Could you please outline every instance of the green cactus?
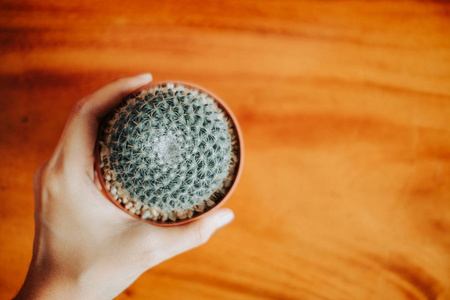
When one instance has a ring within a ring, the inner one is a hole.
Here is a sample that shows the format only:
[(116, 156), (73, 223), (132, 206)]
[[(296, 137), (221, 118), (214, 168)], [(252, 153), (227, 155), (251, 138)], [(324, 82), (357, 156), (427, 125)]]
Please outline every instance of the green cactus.
[(224, 196), (231, 184), (237, 162), (237, 139), (232, 122), (212, 97), (195, 89), (178, 84), (169, 83), (146, 89), (126, 100), (110, 116), (108, 121), (104, 124), (99, 138), (100, 150), (100, 163), (106, 187), (118, 202), (131, 212), (143, 218), (164, 221), (190, 218), (212, 206)]

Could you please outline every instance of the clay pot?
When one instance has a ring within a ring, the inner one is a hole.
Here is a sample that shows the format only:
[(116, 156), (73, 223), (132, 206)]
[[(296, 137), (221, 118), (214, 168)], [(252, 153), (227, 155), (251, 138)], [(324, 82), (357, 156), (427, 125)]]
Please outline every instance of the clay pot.
[[(196, 220), (215, 210), (224, 204), (229, 198), (238, 184), (243, 170), (244, 152), (242, 133), (240, 127), (234, 114), (224, 101), (214, 94), (199, 86), (189, 83), (177, 81), (162, 81), (160, 82), (151, 83), (133, 92), (124, 98), (123, 102), (130, 98), (137, 96), (142, 90), (171, 83), (178, 85), (182, 85), (188, 88), (194, 89), (206, 94), (215, 100), (218, 105), (229, 118), (230, 122), (232, 122), (234, 126), (234, 130), (238, 144), (238, 162), (235, 169), (234, 174), (230, 174), (232, 183), (222, 199), (215, 201), (215, 205), (206, 209), (200, 213), (196, 212), (191, 218), (173, 221), (169, 220), (166, 221), (147, 219), (142, 218), (124, 207), (119, 201), (114, 199), (114, 195), (106, 188), (106, 186), (102, 170), (100, 166), (100, 156), (99, 137), (97, 141), (95, 149), (95, 163), (94, 167), (102, 187), (102, 193), (117, 207), (135, 218), (153, 225), (161, 226), (165, 227), (174, 226), (185, 224)], [(108, 121), (109, 117), (108, 115), (102, 122), (103, 125)], [(103, 126), (101, 124), (99, 131), (98, 138)]]

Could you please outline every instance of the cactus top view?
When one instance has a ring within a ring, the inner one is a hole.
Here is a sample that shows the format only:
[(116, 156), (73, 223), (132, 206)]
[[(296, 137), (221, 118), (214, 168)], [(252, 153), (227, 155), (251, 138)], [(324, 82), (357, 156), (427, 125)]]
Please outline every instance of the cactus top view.
[(154, 224), (176, 224), (190, 221), (219, 204), (229, 192), (238, 174), (241, 156), (240, 135), (236, 121), (218, 100), (206, 92), (187, 84), (169, 82), (156, 84), (146, 87), (125, 98), (117, 108), (107, 116), (100, 129), (98, 143), (98, 171), (106, 194), (117, 205), (135, 216)]

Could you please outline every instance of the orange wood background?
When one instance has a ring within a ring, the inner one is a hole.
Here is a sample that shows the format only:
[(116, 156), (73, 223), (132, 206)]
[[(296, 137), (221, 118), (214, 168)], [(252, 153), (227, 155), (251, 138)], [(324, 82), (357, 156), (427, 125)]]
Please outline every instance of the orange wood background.
[(0, 298), (12, 298), (23, 282), (31, 255), (33, 232), (32, 171), (53, 151), (74, 101), (114, 79), (147, 71), (152, 71), (156, 80), (177, 79), (196, 83), (220, 95), (235, 112), (242, 126), (246, 148), (245, 169), (239, 186), (227, 205), (237, 213), (234, 223), (216, 234), (208, 244), (163, 263), (147, 272), (122, 294), (119, 299), (450, 299), (450, 1), (250, 1), (244, 0), (208, 1), (118, 1), (0, 0), (0, 192)]

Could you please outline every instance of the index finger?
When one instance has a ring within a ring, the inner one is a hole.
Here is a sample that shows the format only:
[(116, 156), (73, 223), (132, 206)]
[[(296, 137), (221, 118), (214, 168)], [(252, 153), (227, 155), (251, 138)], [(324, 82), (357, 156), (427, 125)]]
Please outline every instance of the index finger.
[(152, 75), (148, 73), (132, 77), (119, 79), (101, 88), (89, 96), (78, 102), (75, 106), (69, 118), (57, 147), (57, 152), (64, 154), (64, 163), (70, 166), (71, 170), (78, 169), (85, 170), (89, 172), (93, 172), (93, 152), (95, 145), (99, 123), (102, 118), (117, 105), (118, 105), (123, 98), (140, 87), (147, 84), (152, 81)]

